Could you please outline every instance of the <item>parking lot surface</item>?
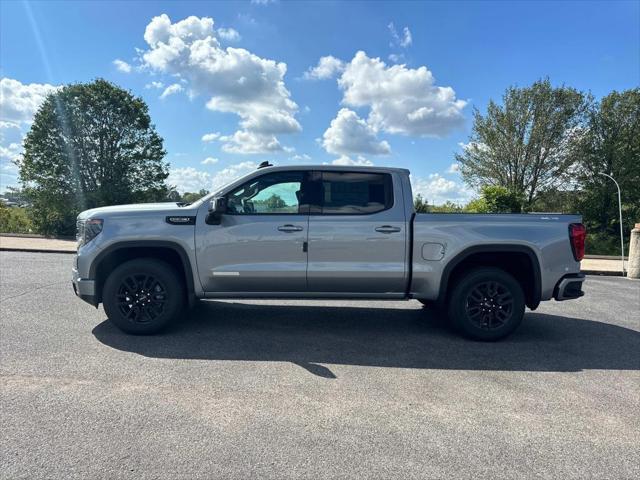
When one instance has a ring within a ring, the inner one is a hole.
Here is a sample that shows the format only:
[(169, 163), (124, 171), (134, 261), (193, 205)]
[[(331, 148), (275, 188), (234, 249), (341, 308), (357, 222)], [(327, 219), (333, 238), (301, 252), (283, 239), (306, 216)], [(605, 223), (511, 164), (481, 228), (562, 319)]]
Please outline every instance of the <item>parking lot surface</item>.
[(5, 478), (384, 478), (639, 478), (640, 467), (640, 282), (620, 278), (589, 277), (585, 285), (586, 297), (572, 302), (545, 302), (536, 312), (527, 312), (522, 326), (513, 336), (499, 343), (477, 343), (452, 334), (436, 311), (425, 309), (417, 302), (231, 301), (204, 302), (166, 333), (152, 337), (126, 336), (108, 322), (101, 307), (97, 310), (75, 298), (70, 283), (71, 255), (0, 251), (0, 477)]

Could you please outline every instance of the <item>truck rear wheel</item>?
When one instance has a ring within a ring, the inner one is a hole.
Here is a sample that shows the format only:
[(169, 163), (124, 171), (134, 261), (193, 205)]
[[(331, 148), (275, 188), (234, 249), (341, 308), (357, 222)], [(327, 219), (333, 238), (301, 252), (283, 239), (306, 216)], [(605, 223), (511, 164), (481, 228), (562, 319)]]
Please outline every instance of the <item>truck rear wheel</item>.
[(524, 315), (525, 303), (524, 294), (520, 285), (511, 275), (500, 269), (487, 267), (473, 269), (458, 280), (449, 298), (448, 305), (448, 315), (455, 328), (468, 337), (479, 340), (488, 341), (494, 341), (505, 337), (514, 331), (520, 324)]
[(163, 329), (173, 320), (179, 316), (185, 303), (185, 290), (180, 276), (171, 265), (157, 259), (137, 259), (121, 264), (108, 277), (103, 290), (102, 300), (105, 311), (110, 321), (114, 323), (118, 328), (127, 333), (143, 335), (156, 333)]

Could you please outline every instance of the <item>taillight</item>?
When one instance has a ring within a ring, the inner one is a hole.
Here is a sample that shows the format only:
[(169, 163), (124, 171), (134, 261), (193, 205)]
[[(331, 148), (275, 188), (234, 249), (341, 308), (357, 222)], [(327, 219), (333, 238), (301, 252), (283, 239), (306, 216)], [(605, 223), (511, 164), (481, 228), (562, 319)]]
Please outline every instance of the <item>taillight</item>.
[(586, 227), (582, 224), (577, 223), (573, 223), (569, 225), (569, 236), (572, 249), (573, 255), (576, 261), (581, 261), (584, 257), (585, 249)]

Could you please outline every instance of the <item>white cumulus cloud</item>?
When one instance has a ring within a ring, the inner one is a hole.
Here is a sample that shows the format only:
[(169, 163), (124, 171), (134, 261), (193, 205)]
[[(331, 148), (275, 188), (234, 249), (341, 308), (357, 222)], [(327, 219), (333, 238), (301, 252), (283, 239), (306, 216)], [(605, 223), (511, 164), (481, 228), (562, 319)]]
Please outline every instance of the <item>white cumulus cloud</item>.
[(15, 79), (5, 78), (0, 79), (0, 120), (6, 122), (19, 123), (30, 123), (33, 119), (35, 113), (48, 94), (53, 92), (59, 88), (48, 84), (24, 84)]
[(210, 173), (198, 170), (192, 167), (186, 167), (182, 168), (171, 168), (167, 180), (167, 184), (174, 186), (180, 193), (189, 192), (196, 192), (202, 189), (208, 189), (211, 183), (212, 177)]
[(389, 54), (388, 59), (393, 63), (401, 63), (405, 62), (405, 58), (404, 54), (400, 53), (400, 54), (391, 53), (393, 54)]
[(355, 166), (372, 166), (373, 162), (361, 156), (357, 156), (355, 159), (345, 155), (344, 155), (330, 162), (334, 165)]
[(343, 107), (338, 113), (335, 119), (332, 120), (329, 128), (324, 132), (322, 140), (322, 145), (328, 153), (343, 156), (362, 154), (383, 155), (391, 152), (388, 142), (378, 140), (374, 129), (370, 126), (353, 111)]
[(246, 161), (235, 164), (233, 164), (217, 172), (212, 176), (211, 187), (211, 191), (215, 191), (229, 184), (239, 178), (249, 173), (257, 168), (258, 164), (250, 161)]
[(159, 99), (164, 99), (169, 96), (176, 94), (183, 91), (184, 89), (181, 84), (175, 83), (166, 88), (160, 96)]
[(412, 189), (414, 195), (420, 194), (429, 204), (440, 205), (448, 201), (459, 204), (464, 204), (473, 198), (474, 192), (469, 188), (460, 182), (450, 180), (443, 177), (439, 173), (435, 173), (424, 177), (411, 177)]
[(25, 128), (18, 123), (4, 121), (0, 121), (0, 144), (8, 148), (8, 145), (13, 144), (20, 144), (22, 141)]
[(456, 174), (460, 172), (460, 165), (457, 163), (452, 163), (448, 168), (446, 172), (447, 173), (452, 174)]
[(398, 33), (392, 21), (388, 26), (388, 28), (391, 34), (392, 38), (391, 46), (397, 46), (405, 48), (412, 44), (412, 36), (411, 32), (408, 27), (405, 26), (401, 34)]
[(206, 165), (211, 165), (215, 164), (219, 162), (219, 159), (212, 157), (206, 157), (201, 163), (201, 164)]
[(318, 80), (331, 78), (344, 70), (344, 62), (332, 56), (324, 56), (319, 59), (318, 64), (314, 67), (310, 67), (304, 74), (304, 79), (314, 79)]
[(258, 167), (256, 162), (246, 161), (230, 165), (213, 173), (197, 169), (193, 167), (174, 168), (170, 169), (170, 173), (166, 183), (175, 187), (180, 193), (189, 192), (195, 192), (204, 189), (214, 192), (227, 185), (239, 178), (253, 171)]
[[(149, 47), (142, 55), (143, 64), (148, 69), (170, 75), (176, 75), (188, 82), (189, 91), (196, 95), (208, 96), (207, 108), (217, 111), (233, 113), (240, 117), (240, 129), (233, 135), (226, 137), (229, 144), (225, 150), (236, 153), (259, 153), (285, 150), (275, 135), (301, 131), (301, 127), (295, 117), (298, 107), (285, 86), (284, 79), (287, 68), (285, 63), (262, 58), (242, 48), (222, 48), (216, 37), (213, 18), (192, 16), (173, 24), (166, 13), (153, 18), (146, 28), (144, 38)], [(246, 139), (252, 144), (247, 147), (237, 143)]]
[(220, 138), (221, 135), (220, 132), (210, 132), (212, 133), (207, 133), (203, 135), (201, 139), (202, 141), (207, 143), (212, 142)]
[(0, 145), (0, 160), (5, 160), (9, 163), (13, 165), (13, 164), (20, 156), (22, 148), (21, 144), (17, 143), (10, 143), (6, 145)]
[(420, 136), (442, 137), (462, 126), (464, 120), (463, 112), (466, 102), (457, 98), (454, 89), (435, 85), (435, 80), (431, 72), (424, 65), (414, 70), (402, 65), (387, 66), (380, 58), (370, 58), (364, 51), (358, 51), (337, 82), (344, 93), (343, 104), (353, 107), (370, 107), (367, 123), (376, 130), (381, 130), (387, 133)]
[(117, 70), (124, 73), (129, 73), (133, 70), (130, 64), (124, 61), (119, 59), (114, 59), (113, 63)]
[(0, 190), (17, 184), (17, 175), (18, 169), (15, 163), (22, 154), (22, 141), (38, 109), (48, 94), (55, 91), (61, 87), (44, 84), (24, 84), (17, 80), (4, 77), (0, 81)]
[(249, 154), (267, 153), (269, 152), (273, 153), (281, 151), (292, 151), (287, 147), (283, 147), (275, 136), (271, 135), (267, 135), (245, 130), (238, 130), (232, 135), (218, 137), (224, 143), (222, 147), (223, 151), (230, 153)]
[(241, 36), (238, 31), (232, 28), (218, 28), (217, 31), (219, 37), (226, 41), (233, 42), (241, 40)]
[(157, 81), (153, 81), (151, 82), (146, 84), (144, 88), (147, 89), (160, 89), (164, 87), (164, 84), (161, 82)]
[(23, 151), (22, 142), (26, 131), (26, 127), (21, 127), (17, 124), (8, 122), (0, 122), (0, 192), (7, 186), (16, 184), (17, 180), (18, 168), (16, 163), (20, 158)]
[(490, 151), (490, 147), (486, 144), (481, 142), (470, 142), (466, 143), (462, 142), (457, 143), (461, 149), (468, 152), (473, 153), (486, 153)]

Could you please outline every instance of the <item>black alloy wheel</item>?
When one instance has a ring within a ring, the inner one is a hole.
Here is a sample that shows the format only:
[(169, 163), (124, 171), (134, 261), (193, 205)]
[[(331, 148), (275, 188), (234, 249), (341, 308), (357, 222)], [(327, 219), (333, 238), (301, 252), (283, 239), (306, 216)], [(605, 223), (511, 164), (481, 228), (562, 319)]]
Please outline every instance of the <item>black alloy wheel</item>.
[(117, 295), (117, 302), (120, 313), (127, 319), (133, 322), (145, 323), (150, 322), (162, 315), (167, 299), (167, 292), (165, 286), (156, 278), (152, 275), (141, 274), (128, 276), (121, 282)]
[(513, 312), (513, 305), (514, 301), (513, 296), (509, 288), (497, 281), (488, 281), (477, 284), (468, 294), (466, 299), (465, 308), (468, 317), (478, 328), (490, 330), (500, 328), (508, 322)]
[(447, 302), (448, 316), (454, 327), (467, 337), (485, 341), (494, 341), (505, 337), (514, 331), (520, 324), (524, 316), (525, 304), (525, 296), (521, 285), (512, 275), (499, 268), (491, 267), (476, 267), (454, 278), (451, 292), (448, 296)]
[(152, 334), (158, 332), (182, 315), (186, 301), (184, 275), (171, 265), (161, 260), (153, 258), (143, 258), (125, 262), (114, 269), (106, 280), (102, 294), (102, 303), (109, 320), (124, 332), (134, 334)]

